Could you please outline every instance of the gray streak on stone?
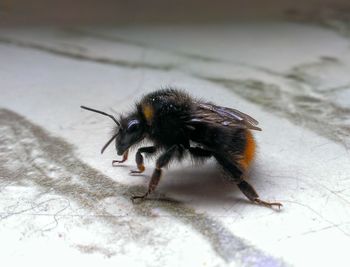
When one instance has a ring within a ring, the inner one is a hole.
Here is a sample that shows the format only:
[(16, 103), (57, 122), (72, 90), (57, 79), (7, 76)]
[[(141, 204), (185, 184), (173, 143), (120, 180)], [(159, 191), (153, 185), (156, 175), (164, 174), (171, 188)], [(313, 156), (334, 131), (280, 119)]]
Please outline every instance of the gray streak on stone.
[(71, 52), (66, 50), (48, 46), (26, 41), (17, 40), (12, 38), (0, 37), (0, 43), (9, 45), (13, 45), (19, 47), (32, 49), (43, 52), (48, 53), (53, 55), (65, 57), (70, 59), (84, 61), (101, 64), (112, 65), (120, 67), (129, 68), (133, 69), (142, 68), (158, 70), (163, 70), (167, 71), (175, 67), (170, 64), (153, 64), (144, 62), (136, 61), (135, 62), (131, 61), (110, 58), (108, 57), (98, 57), (87, 54), (82, 51), (80, 52)]
[[(234, 262), (241, 266), (284, 266), (283, 262), (268, 255), (237, 237), (233, 234), (218, 221), (203, 214), (199, 214), (191, 208), (179, 203), (166, 201), (148, 201), (132, 206), (133, 214), (122, 216), (116, 216), (104, 209), (99, 203), (109, 197), (119, 197), (128, 200), (132, 192), (140, 188), (126, 186), (115, 181), (82, 162), (74, 154), (74, 148), (62, 139), (54, 137), (38, 126), (33, 124), (21, 116), (11, 111), (4, 109), (0, 109), (0, 124), (1, 128), (0, 143), (1, 152), (0, 157), (0, 189), (10, 183), (25, 186), (33, 186), (41, 191), (40, 195), (49, 192), (53, 192), (67, 200), (77, 203), (81, 208), (93, 213), (95, 220), (99, 220), (110, 228), (114, 236), (118, 240), (127, 238), (136, 242), (147, 233), (152, 235), (152, 228), (146, 223), (157, 218), (153, 216), (152, 208), (159, 208), (184, 224), (190, 226), (205, 239), (209, 242), (215, 252), (227, 263)], [(80, 244), (76, 247), (83, 252), (90, 253), (99, 252), (111, 258), (118, 251), (110, 251), (109, 249)], [(135, 215), (138, 219), (137, 225), (133, 223)], [(73, 176), (78, 177), (78, 181), (72, 180)], [(133, 230), (131, 234), (125, 234), (130, 232), (130, 226)], [(54, 177), (51, 172), (57, 173)], [(7, 214), (11, 216), (15, 214)]]

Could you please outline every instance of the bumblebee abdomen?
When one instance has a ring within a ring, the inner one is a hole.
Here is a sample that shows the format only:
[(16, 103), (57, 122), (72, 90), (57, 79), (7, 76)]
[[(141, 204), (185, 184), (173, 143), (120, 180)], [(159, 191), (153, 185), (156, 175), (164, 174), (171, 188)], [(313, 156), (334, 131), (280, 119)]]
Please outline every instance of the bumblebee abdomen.
[(239, 162), (242, 166), (244, 169), (248, 169), (250, 166), (255, 156), (256, 146), (256, 144), (253, 136), (249, 129), (245, 131), (245, 136), (246, 142), (243, 153), (242, 158)]

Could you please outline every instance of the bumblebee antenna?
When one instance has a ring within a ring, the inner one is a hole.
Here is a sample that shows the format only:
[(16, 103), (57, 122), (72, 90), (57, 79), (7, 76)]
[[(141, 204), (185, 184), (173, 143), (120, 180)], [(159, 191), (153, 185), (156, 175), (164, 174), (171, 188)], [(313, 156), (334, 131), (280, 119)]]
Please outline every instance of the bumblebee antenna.
[[(84, 109), (94, 112), (110, 117), (119, 127), (120, 125), (120, 124), (116, 118), (112, 115), (105, 113), (105, 112), (94, 109), (84, 106), (79, 106), (83, 109)], [(107, 144), (108, 144), (114, 139), (111, 139)]]
[(108, 141), (103, 147), (101, 150), (101, 154), (103, 154), (105, 150), (117, 136), (118, 136), (119, 132), (117, 134), (113, 135), (111, 139), (109, 140)]

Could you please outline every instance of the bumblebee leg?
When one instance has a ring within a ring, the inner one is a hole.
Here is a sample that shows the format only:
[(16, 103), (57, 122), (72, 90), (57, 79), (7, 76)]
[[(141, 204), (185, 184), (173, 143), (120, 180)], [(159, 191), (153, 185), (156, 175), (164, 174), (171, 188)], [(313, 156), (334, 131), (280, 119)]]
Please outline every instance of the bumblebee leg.
[(275, 202), (270, 202), (261, 200), (253, 187), (247, 182), (243, 180), (239, 183), (237, 185), (241, 191), (248, 199), (257, 204), (269, 207), (277, 206), (279, 209), (283, 206), (281, 203)]
[(140, 195), (132, 196), (133, 203), (135, 199), (144, 199), (155, 190), (158, 184), (161, 177), (162, 172), (162, 168), (166, 166), (167, 165), (178, 150), (179, 149), (177, 145), (173, 145), (175, 146), (170, 147), (167, 151), (158, 158), (156, 162), (156, 167), (152, 175), (151, 180), (149, 184), (147, 192), (143, 195)]
[(142, 153), (146, 153), (151, 154), (155, 152), (156, 152), (156, 147), (152, 146), (148, 146), (150, 147), (145, 147), (139, 148), (137, 152), (136, 153), (135, 159), (137, 166), (138, 170), (131, 170), (130, 173), (133, 174), (138, 173), (142, 173), (145, 169), (144, 164), (144, 160), (142, 154)]
[(191, 147), (190, 146), (189, 151), (194, 157), (203, 158), (208, 158), (212, 156), (213, 156), (212, 152), (208, 150), (203, 149), (199, 147)]
[(273, 208), (271, 207), (277, 206), (279, 209), (282, 205), (283, 204), (276, 202), (271, 202), (265, 201), (260, 199), (259, 196), (253, 187), (248, 182), (244, 180), (244, 169), (238, 166), (240, 164), (234, 161), (229, 159), (233, 157), (229, 155), (224, 156), (222, 155), (217, 155), (215, 156), (220, 165), (222, 166), (226, 173), (228, 173), (231, 181), (235, 182), (242, 193), (251, 201), (257, 204), (267, 206)]
[(115, 163), (121, 163), (125, 162), (128, 158), (128, 154), (129, 152), (128, 150), (124, 152), (122, 160), (113, 160), (112, 162), (112, 166), (116, 166)]

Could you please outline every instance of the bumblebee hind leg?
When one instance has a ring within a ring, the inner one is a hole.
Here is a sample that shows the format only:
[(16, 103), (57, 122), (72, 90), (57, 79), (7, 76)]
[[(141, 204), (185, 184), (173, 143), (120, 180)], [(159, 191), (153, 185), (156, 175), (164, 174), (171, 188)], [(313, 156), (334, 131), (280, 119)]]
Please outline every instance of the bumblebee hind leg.
[(253, 187), (247, 182), (244, 180), (237, 184), (238, 187), (241, 191), (248, 199), (257, 204), (269, 207), (273, 207), (276, 206), (280, 209), (282, 205), (283, 204), (276, 202), (271, 202), (265, 201), (260, 199), (259, 196)]
[(228, 155), (222, 156), (224, 155), (216, 155), (215, 157), (218, 162), (223, 168), (225, 172), (229, 175), (229, 180), (236, 183), (241, 192), (251, 201), (257, 204), (273, 208), (275, 206), (281, 208), (282, 204), (277, 202), (271, 202), (265, 201), (260, 199), (255, 189), (248, 182), (244, 180), (245, 172), (243, 167), (240, 167), (239, 163), (233, 160), (232, 161), (232, 156)]

